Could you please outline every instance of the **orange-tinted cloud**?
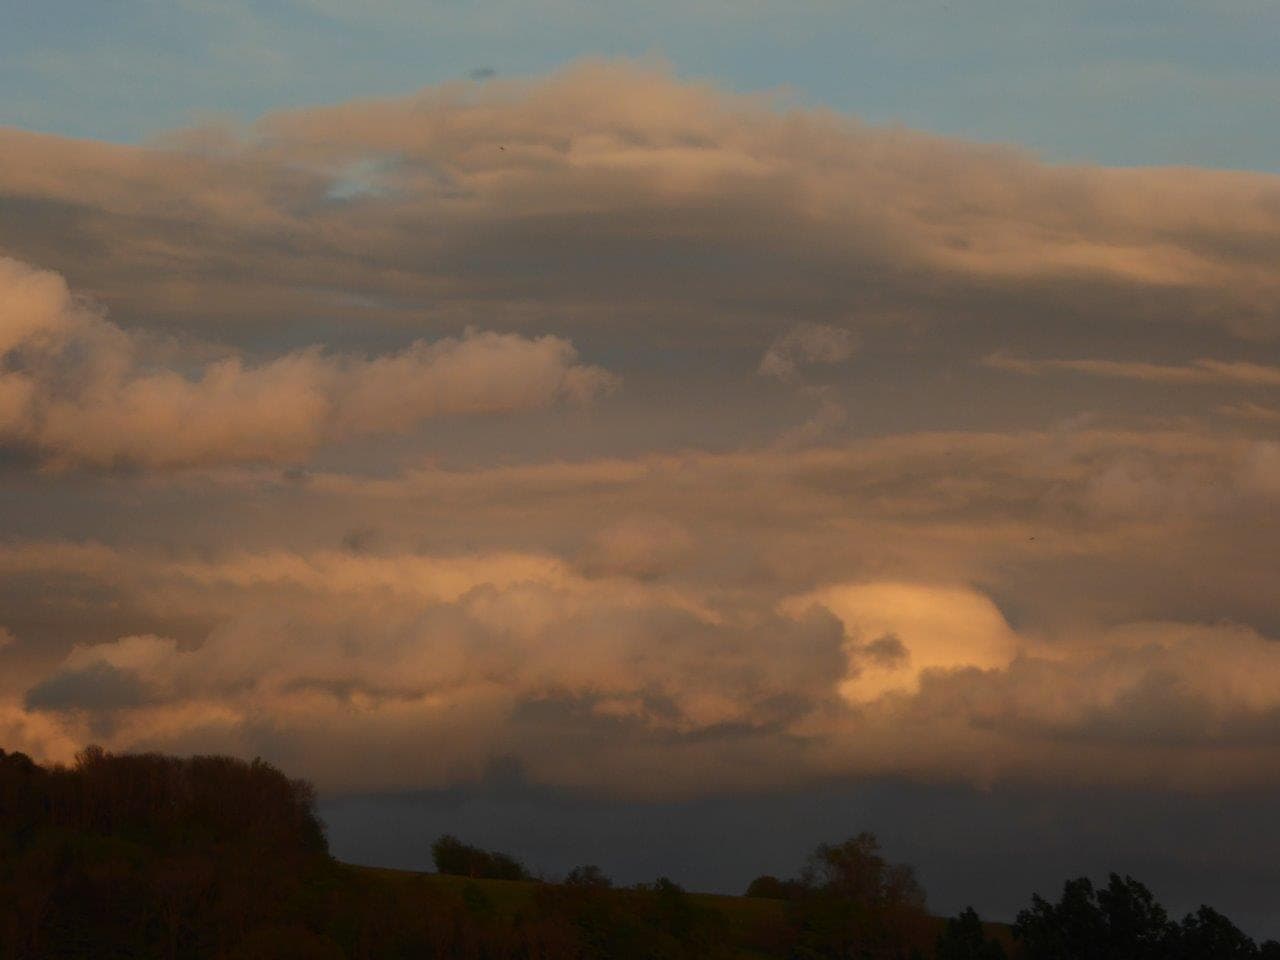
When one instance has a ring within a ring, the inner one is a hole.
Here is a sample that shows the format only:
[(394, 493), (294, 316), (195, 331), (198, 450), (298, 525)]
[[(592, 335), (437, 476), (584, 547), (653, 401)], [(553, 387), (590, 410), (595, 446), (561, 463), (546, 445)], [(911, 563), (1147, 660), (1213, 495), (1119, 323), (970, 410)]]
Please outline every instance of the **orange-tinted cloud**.
[[(832, 447), (555, 463), (467, 470), (431, 468), (385, 479), (316, 474), (299, 486), (251, 473), (228, 474), (224, 508), (202, 480), (165, 480), (171, 496), (195, 489), (218, 537), (178, 549), (51, 542), (10, 543), (0, 550), (0, 572), (76, 589), (87, 580), (141, 624), (176, 623), (180, 635), (123, 632), (113, 639), (65, 646), (11, 690), (37, 722), (69, 739), (96, 737), (123, 748), (282, 750), (329, 787), (425, 785), (476, 774), (491, 755), (515, 751), (537, 779), (639, 793), (770, 786), (795, 777), (863, 773), (1207, 786), (1252, 783), (1268, 776), (1277, 671), (1267, 556), (1274, 555), (1277, 459), (1269, 446), (1205, 434), (1069, 432), (1018, 435), (922, 435)], [(302, 525), (332, 546), (244, 548), (235, 505), (251, 497), (297, 541)], [(360, 552), (338, 546), (355, 517), (382, 532)], [(430, 768), (403, 762), (415, 739), (433, 751)], [(1234, 568), (1223, 559), (1248, 554), (1254, 565)], [(12, 615), (25, 617), (29, 604), (15, 597)], [(428, 530), (436, 548), (411, 545)], [(1254, 622), (1223, 622), (1224, 610)]]
[(971, 590), (948, 586), (891, 582), (841, 584), (786, 601), (785, 607), (795, 615), (819, 605), (840, 619), (849, 648), (852, 669), (839, 685), (840, 694), (855, 704), (874, 701), (888, 694), (918, 694), (921, 680), (927, 671), (996, 670), (1006, 669), (1019, 651), (1019, 641), (991, 600)]

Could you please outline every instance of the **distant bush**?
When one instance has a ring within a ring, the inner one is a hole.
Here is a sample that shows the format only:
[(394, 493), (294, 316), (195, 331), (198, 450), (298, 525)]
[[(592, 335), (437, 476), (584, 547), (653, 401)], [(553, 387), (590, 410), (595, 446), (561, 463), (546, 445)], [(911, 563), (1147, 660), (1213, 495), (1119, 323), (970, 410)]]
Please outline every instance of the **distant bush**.
[(573, 868), (566, 877), (564, 882), (567, 886), (597, 889), (607, 889), (612, 887), (612, 881), (599, 867), (593, 864), (588, 864)]
[(488, 851), (464, 843), (452, 835), (442, 835), (432, 846), (432, 854), (437, 873), (469, 877), (475, 879), (527, 880), (531, 878), (528, 870), (518, 859), (497, 851)]

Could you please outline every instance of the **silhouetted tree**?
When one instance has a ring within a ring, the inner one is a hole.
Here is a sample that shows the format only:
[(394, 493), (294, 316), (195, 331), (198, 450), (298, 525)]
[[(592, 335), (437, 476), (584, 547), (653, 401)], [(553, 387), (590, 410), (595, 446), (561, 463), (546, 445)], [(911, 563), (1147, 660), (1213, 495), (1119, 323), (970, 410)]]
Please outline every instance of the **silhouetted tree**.
[(800, 881), (804, 891), (797, 905), (798, 947), (816, 957), (904, 957), (930, 939), (925, 894), (910, 866), (888, 863), (880, 853), (876, 836), (863, 832), (840, 844), (820, 844), (809, 858)]
[(1103, 915), (1097, 904), (1093, 883), (1082, 877), (1065, 882), (1062, 897), (1056, 905), (1033, 893), (1031, 906), (1018, 913), (1014, 926), (1015, 937), (1022, 943), (1027, 960), (1092, 960), (1103, 957), (1107, 939)]
[(1106, 945), (1109, 955), (1137, 960), (1161, 960), (1166, 954), (1172, 926), (1165, 910), (1155, 899), (1150, 890), (1130, 876), (1121, 877), (1111, 872), (1106, 888), (1098, 889), (1096, 896), (1105, 927)]
[(935, 952), (936, 960), (1005, 960), (1007, 954), (998, 942), (987, 937), (980, 917), (972, 907), (968, 907), (956, 917), (947, 920), (943, 933), (939, 937)]
[(863, 832), (839, 844), (820, 844), (811, 855), (802, 876), (808, 886), (821, 888), (851, 902), (871, 904), (880, 897), (888, 864), (879, 853), (878, 841), (872, 833)]
[(1237, 928), (1229, 919), (1210, 907), (1202, 905), (1194, 914), (1188, 914), (1173, 932), (1165, 954), (1171, 960), (1253, 960), (1262, 954), (1254, 941)]

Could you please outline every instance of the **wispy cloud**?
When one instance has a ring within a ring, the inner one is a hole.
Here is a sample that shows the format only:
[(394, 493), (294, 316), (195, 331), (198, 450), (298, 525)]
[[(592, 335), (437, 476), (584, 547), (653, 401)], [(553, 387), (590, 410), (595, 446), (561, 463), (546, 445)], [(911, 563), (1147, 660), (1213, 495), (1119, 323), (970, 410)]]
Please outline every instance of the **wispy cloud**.
[(1220, 405), (1217, 409), (1221, 413), (1243, 419), (1266, 423), (1280, 423), (1280, 408), (1271, 407), (1247, 401), (1242, 403)]
[(829, 324), (808, 323), (792, 327), (773, 342), (762, 357), (759, 367), (760, 374), (788, 381), (795, 380), (802, 369), (812, 365), (833, 365), (848, 359), (854, 352), (856, 341), (852, 332), (845, 328)]
[(1280, 367), (1246, 362), (1228, 362), (1209, 359), (1198, 359), (1183, 365), (1160, 364), (1138, 361), (1121, 361), (1101, 359), (1031, 359), (1015, 357), (1005, 353), (993, 353), (982, 360), (986, 366), (1027, 375), (1038, 375), (1055, 371), (1065, 371), (1100, 377), (1146, 381), (1156, 383), (1198, 385), (1225, 384), (1256, 387), (1280, 387)]

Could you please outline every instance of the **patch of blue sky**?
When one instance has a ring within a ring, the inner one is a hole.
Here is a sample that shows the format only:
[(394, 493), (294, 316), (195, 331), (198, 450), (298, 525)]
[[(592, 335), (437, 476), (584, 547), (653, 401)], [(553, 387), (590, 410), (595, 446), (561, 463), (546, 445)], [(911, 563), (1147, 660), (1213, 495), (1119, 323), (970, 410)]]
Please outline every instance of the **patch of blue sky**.
[(844, 0), (654, 0), (645, 4), (619, 0), (252, 0), (0, 0), (0, 124), (129, 142), (213, 116), (246, 121), (270, 110), (370, 96), (402, 94), (429, 84), (474, 76), (543, 73), (580, 57), (646, 57), (669, 62), (681, 76), (707, 78), (740, 92), (785, 87), (802, 104), (826, 106), (880, 123), (896, 123), (979, 140), (1019, 142), (1051, 159), (1126, 164), (1165, 163), (1280, 170), (1280, 59), (1273, 56), (1280, 31), (1280, 5), (1268, 0)]

